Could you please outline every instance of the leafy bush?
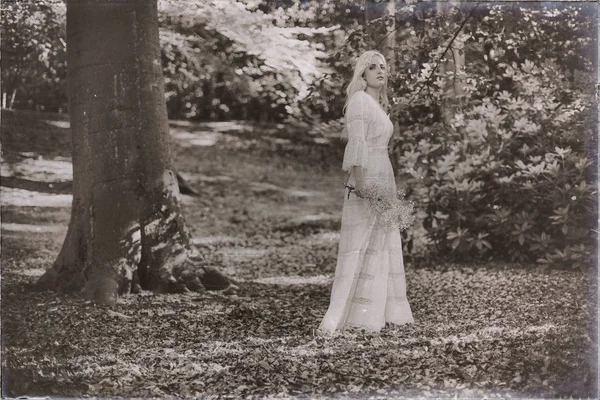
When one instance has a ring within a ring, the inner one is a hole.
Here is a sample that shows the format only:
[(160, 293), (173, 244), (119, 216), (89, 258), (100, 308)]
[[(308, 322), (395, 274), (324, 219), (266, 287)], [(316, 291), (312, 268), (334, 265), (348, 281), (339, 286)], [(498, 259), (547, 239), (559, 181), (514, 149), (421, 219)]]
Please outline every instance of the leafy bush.
[[(434, 4), (404, 4), (397, 9), (396, 21), (399, 58), (390, 76), (391, 119), (400, 126), (400, 133), (395, 136), (394, 155), (399, 174), (420, 208), (418, 218), (422, 224), (409, 231), (405, 241), (414, 241), (413, 251), (418, 255), (436, 258), (442, 256), (459, 261), (487, 259), (583, 266), (594, 254), (596, 232), (592, 229), (597, 219), (596, 141), (593, 86), (595, 47), (593, 32), (594, 8), (567, 6), (544, 7), (540, 4), (479, 6), (464, 4), (444, 10)], [(358, 27), (331, 62), (335, 72), (347, 73), (355, 56), (364, 50), (377, 47), (382, 37), (381, 26), (389, 23), (384, 14), (373, 23)], [(328, 98), (327, 86), (322, 84), (314, 89), (322, 91), (318, 98)], [(443, 67), (452, 62), (460, 67), (456, 70)], [(312, 131), (338, 126), (330, 123)], [(464, 55), (464, 67), (455, 57)]]
[[(503, 19), (511, 18), (511, 10), (500, 11), (494, 6), (483, 21), (491, 24), (484, 30), (474, 31), (470, 39), (475, 44), (485, 42), (490, 48), (484, 56), (466, 64), (463, 76), (464, 93), (450, 120), (446, 121), (440, 116), (442, 110), (434, 110), (433, 115), (412, 117), (412, 127), (404, 131), (399, 146), (399, 163), (409, 175), (407, 184), (415, 188), (417, 199), (425, 211), (424, 226), (435, 253), (463, 261), (483, 258), (516, 261), (531, 261), (580, 267), (588, 263), (594, 254), (596, 232), (592, 229), (597, 218), (597, 182), (593, 155), (595, 150), (593, 99), (590, 62), (575, 60), (574, 64), (560, 63), (559, 49), (553, 47), (535, 61), (528, 60), (527, 48), (535, 48), (552, 37), (562, 12), (518, 9), (522, 17), (544, 22), (547, 29), (538, 31), (516, 47), (513, 32), (524, 32), (518, 24), (511, 30), (498, 35), (492, 27)], [(441, 89), (433, 87), (425, 99), (423, 106), (433, 109), (445, 100)], [(590, 40), (580, 31), (581, 36), (570, 43), (589, 44)], [(431, 70), (431, 65), (424, 65), (416, 79), (423, 76), (422, 69)], [(482, 74), (483, 60), (491, 73)], [(583, 46), (578, 54), (587, 55)], [(585, 20), (577, 25), (585, 29)], [(556, 43), (561, 47), (568, 39)], [(412, 109), (408, 107), (401, 112), (408, 113)]]
[[(421, 139), (415, 148), (404, 152), (399, 161), (412, 173), (406, 184), (416, 188), (417, 201), (425, 212), (424, 225), (438, 254), (445, 254), (450, 251), (457, 260), (465, 261), (473, 258), (508, 259), (512, 261), (537, 260), (548, 263), (557, 261), (568, 262), (575, 266), (582, 265), (590, 254), (595, 242), (591, 230), (595, 215), (597, 185), (590, 183), (592, 173), (591, 162), (583, 155), (574, 153), (569, 147), (564, 149), (557, 146), (554, 151), (546, 151), (543, 145), (528, 146), (524, 144), (521, 148), (521, 156), (516, 159), (505, 149), (518, 145), (518, 138), (508, 138), (501, 146), (493, 146), (484, 140), (462, 139), (457, 137), (452, 145), (445, 149), (439, 143), (433, 144), (428, 139)], [(491, 128), (487, 131), (489, 136), (499, 134)]]

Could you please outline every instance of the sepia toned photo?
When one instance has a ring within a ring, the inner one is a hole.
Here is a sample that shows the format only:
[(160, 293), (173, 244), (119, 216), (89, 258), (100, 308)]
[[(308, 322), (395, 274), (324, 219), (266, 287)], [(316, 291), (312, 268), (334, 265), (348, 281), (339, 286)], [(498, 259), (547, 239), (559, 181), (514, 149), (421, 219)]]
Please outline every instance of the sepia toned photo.
[(1, 181), (1, 393), (3, 398), (393, 399), (598, 399), (598, 187), (599, 15), (597, 2), (552, 1), (274, 0), (1, 0)]

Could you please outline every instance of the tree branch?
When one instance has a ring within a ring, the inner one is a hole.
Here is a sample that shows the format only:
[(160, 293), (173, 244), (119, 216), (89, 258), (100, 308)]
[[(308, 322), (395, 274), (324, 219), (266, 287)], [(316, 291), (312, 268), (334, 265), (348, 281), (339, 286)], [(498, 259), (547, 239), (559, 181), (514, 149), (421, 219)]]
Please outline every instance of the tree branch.
[(435, 72), (445, 55), (452, 45), (460, 32), (463, 28), (466, 23), (471, 17), (474, 13), (474, 12), (481, 3), (477, 2), (467, 17), (464, 19), (459, 28), (454, 34), (448, 45), (446, 47), (444, 51), (438, 59), (435, 65), (426, 81), (421, 85), (419, 91), (413, 96), (409, 102), (409, 106), (415, 98), (419, 95), (426, 84), (430, 82)]

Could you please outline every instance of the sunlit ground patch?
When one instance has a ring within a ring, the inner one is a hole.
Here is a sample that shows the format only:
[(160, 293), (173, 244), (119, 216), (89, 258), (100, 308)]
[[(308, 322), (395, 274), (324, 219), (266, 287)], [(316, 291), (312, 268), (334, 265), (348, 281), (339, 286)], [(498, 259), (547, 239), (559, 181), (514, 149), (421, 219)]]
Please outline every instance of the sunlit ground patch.
[(72, 203), (72, 195), (68, 194), (49, 194), (21, 189), (3, 187), (0, 196), (0, 203), (3, 205), (39, 207), (70, 207)]
[(471, 332), (465, 335), (452, 335), (443, 337), (435, 338), (430, 341), (430, 345), (441, 345), (449, 343), (467, 343), (492, 340), (500, 338), (520, 339), (524, 337), (530, 336), (554, 334), (566, 330), (568, 327), (552, 324), (545, 324), (541, 325), (534, 325), (522, 328), (506, 327), (488, 327)]
[(41, 276), (46, 272), (46, 268), (33, 268), (24, 270), (16, 271), (12, 271), (6, 273), (11, 273), (17, 275), (36, 278)]
[[(293, 338), (290, 336), (284, 336), (277, 338), (267, 338), (249, 337), (243, 340), (223, 341), (220, 340), (212, 341), (202, 344), (200, 348), (203, 353), (207, 353), (213, 355), (240, 355), (250, 353), (252, 353), (254, 348), (258, 346), (264, 347), (265, 346), (274, 347), (274, 351), (289, 354), (294, 351), (295, 347), (290, 347), (285, 344)], [(299, 349), (307, 348), (307, 345), (301, 345), (296, 347)], [(316, 353), (315, 349), (312, 349), (313, 354)]]
[(203, 123), (202, 126), (213, 130), (221, 132), (234, 131), (246, 131), (251, 129), (251, 126), (245, 122), (241, 121), (224, 121), (220, 122), (211, 122)]
[(70, 122), (68, 121), (62, 121), (44, 120), (45, 123), (59, 128), (68, 129), (70, 128)]
[(332, 276), (328, 275), (320, 275), (316, 276), (309, 276), (305, 277), (299, 276), (281, 276), (265, 278), (260, 278), (252, 281), (258, 283), (265, 284), (286, 286), (293, 285), (326, 285), (331, 284), (333, 280)]
[(228, 259), (232, 261), (240, 261), (244, 260), (257, 258), (262, 257), (267, 254), (268, 251), (264, 249), (239, 248), (238, 248), (236, 249), (229, 249), (221, 250), (221, 253)]
[(184, 147), (192, 147), (196, 146), (205, 147), (209, 147), (213, 146), (222, 138), (223, 134), (218, 132), (204, 131), (195, 131), (192, 133), (188, 131), (177, 129), (171, 129), (171, 134), (174, 139), (177, 140), (180, 145)]
[(296, 189), (288, 189), (287, 191), (286, 189), (286, 194), (292, 197), (306, 198), (311, 197), (315, 197), (322, 196), (322, 192), (311, 191)]
[(3, 270), (2, 274), (9, 274), (27, 277), (38, 277), (44, 274), (47, 268), (51, 266), (54, 261), (54, 255), (46, 257), (34, 257), (30, 258), (25, 261), (21, 260), (16, 260), (3, 258), (2, 262)]
[(191, 239), (192, 243), (195, 245), (208, 245), (227, 244), (231, 244), (239, 242), (239, 239), (229, 236), (208, 236), (206, 237), (195, 237)]
[(257, 182), (251, 182), (250, 185), (251, 190), (256, 193), (271, 192), (278, 192), (284, 190), (280, 187), (269, 183)]
[(254, 128), (245, 121), (225, 121), (203, 122), (194, 122), (186, 120), (169, 120), (169, 124), (172, 132), (174, 128), (184, 128), (189, 131), (204, 130), (208, 130), (222, 132), (248, 131)]
[[(52, 159), (32, 158), (26, 158), (19, 162), (15, 163), (7, 163), (4, 159), (0, 159), (1, 163), (1, 176), (11, 176), (20, 177), (35, 181), (44, 182), (52, 182), (71, 181), (73, 176), (72, 162), (68, 159), (63, 157), (57, 157)], [(32, 155), (26, 154), (30, 157)]]
[(302, 238), (302, 242), (309, 244), (318, 244), (338, 242), (340, 237), (340, 233), (336, 231), (332, 232), (322, 232), (310, 235)]
[(199, 174), (187, 173), (179, 171), (183, 178), (187, 180), (193, 181), (194, 180), (202, 182), (213, 183), (218, 183), (231, 182), (234, 180), (231, 177), (222, 175), (214, 175), (210, 176)]
[[(523, 328), (511, 328), (507, 327), (499, 328), (490, 327), (477, 330), (461, 335), (442, 336), (430, 339), (425, 339), (417, 337), (402, 337), (402, 330), (409, 326), (399, 326), (383, 335), (375, 333), (368, 342), (368, 346), (373, 349), (382, 348), (393, 348), (396, 353), (400, 352), (411, 356), (415, 351), (419, 352), (425, 350), (419, 347), (438, 346), (443, 346), (447, 344), (462, 344), (503, 339), (523, 340), (525, 338), (559, 333), (567, 331), (568, 327), (550, 324)], [(345, 330), (332, 333), (317, 333), (319, 340), (314, 340), (298, 345), (287, 346), (288, 338), (282, 338), (278, 340), (271, 340), (271, 342), (282, 343), (274, 349), (282, 353), (297, 355), (332, 354), (336, 351), (344, 348), (358, 340), (364, 340), (364, 333), (356, 330)]]
[(66, 227), (59, 225), (37, 225), (29, 224), (7, 223), (2, 223), (1, 228), (3, 230), (13, 232), (43, 233), (62, 233), (66, 232)]

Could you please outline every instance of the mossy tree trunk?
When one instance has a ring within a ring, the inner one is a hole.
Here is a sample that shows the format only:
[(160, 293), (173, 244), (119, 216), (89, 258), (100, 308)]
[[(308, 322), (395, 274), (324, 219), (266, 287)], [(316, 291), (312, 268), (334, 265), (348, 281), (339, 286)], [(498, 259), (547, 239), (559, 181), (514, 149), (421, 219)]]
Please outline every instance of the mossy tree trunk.
[(158, 29), (157, 5), (155, 0), (68, 0), (67, 5), (68, 88), (72, 142), (73, 176), (73, 199), (71, 219), (64, 244), (54, 264), (38, 282), (43, 287), (63, 292), (71, 292), (85, 289), (85, 293), (99, 303), (114, 304), (118, 295), (143, 289), (166, 292), (225, 288), (230, 284), (229, 280), (215, 271), (202, 266), (202, 256), (190, 245), (190, 237), (181, 209), (176, 174), (172, 165), (169, 147), (169, 132), (162, 71)]

